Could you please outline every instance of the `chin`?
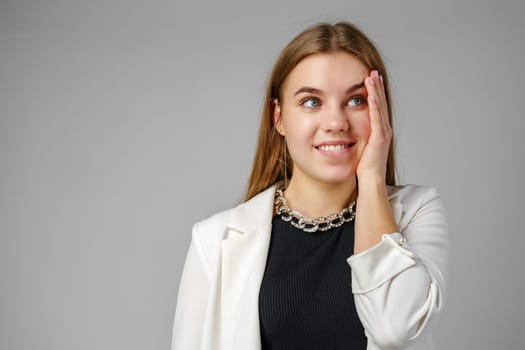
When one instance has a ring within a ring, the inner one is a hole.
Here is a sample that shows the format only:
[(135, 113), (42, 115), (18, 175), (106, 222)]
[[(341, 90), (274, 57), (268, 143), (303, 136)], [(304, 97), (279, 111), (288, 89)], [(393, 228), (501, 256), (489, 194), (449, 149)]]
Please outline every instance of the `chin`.
[(342, 174), (341, 173), (337, 174), (324, 174), (324, 176), (319, 176), (318, 180), (325, 183), (337, 185), (335, 184), (345, 184), (351, 181), (354, 181), (356, 175), (355, 172), (347, 172)]
[(319, 183), (323, 183), (329, 185), (342, 185), (355, 181), (356, 172), (355, 166), (348, 164), (341, 165), (343, 164), (327, 166), (326, 165), (307, 168), (294, 167), (292, 177), (307, 179)]

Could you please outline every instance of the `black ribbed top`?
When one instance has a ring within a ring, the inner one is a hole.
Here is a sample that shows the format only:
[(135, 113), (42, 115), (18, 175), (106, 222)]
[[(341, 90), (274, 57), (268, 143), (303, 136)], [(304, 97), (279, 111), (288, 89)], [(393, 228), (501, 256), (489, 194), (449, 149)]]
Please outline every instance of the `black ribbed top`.
[(354, 220), (324, 232), (307, 233), (294, 227), (276, 216), (272, 219), (272, 231), (268, 257), (259, 295), (259, 309), (262, 349), (283, 350), (306, 349), (354, 349), (365, 350), (367, 342), (363, 327), (356, 312), (351, 285), (351, 270), (346, 260), (352, 255), (354, 242)]

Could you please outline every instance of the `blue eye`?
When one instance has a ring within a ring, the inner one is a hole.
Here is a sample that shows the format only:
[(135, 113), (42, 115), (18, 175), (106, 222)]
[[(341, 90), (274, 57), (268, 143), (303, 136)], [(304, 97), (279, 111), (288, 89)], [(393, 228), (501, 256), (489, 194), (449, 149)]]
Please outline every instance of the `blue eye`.
[(351, 98), (350, 99), (347, 104), (347, 105), (352, 106), (359, 106), (363, 104), (366, 104), (367, 100), (366, 97), (362, 96), (358, 95), (360, 96), (355, 96)]
[(310, 97), (307, 98), (301, 101), (301, 105), (305, 107), (312, 108), (319, 107), (320, 105), (320, 100), (316, 98)]

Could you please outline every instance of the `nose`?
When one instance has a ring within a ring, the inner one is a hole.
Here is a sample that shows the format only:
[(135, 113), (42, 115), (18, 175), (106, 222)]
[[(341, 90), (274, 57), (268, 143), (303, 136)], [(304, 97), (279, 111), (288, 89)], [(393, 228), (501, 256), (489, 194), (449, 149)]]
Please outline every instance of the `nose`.
[(324, 131), (329, 132), (343, 132), (348, 131), (349, 127), (349, 122), (348, 117), (342, 107), (334, 107), (329, 110), (323, 119), (323, 127)]

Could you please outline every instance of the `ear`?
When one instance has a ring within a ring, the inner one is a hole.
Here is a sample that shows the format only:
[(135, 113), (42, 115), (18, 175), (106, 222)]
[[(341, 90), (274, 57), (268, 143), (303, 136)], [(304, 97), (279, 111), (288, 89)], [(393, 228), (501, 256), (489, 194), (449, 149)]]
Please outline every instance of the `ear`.
[(285, 135), (284, 129), (282, 125), (282, 121), (281, 106), (278, 100), (274, 98), (272, 102), (273, 108), (272, 107), (273, 113), (273, 122), (276, 129), (279, 134), (283, 136)]

